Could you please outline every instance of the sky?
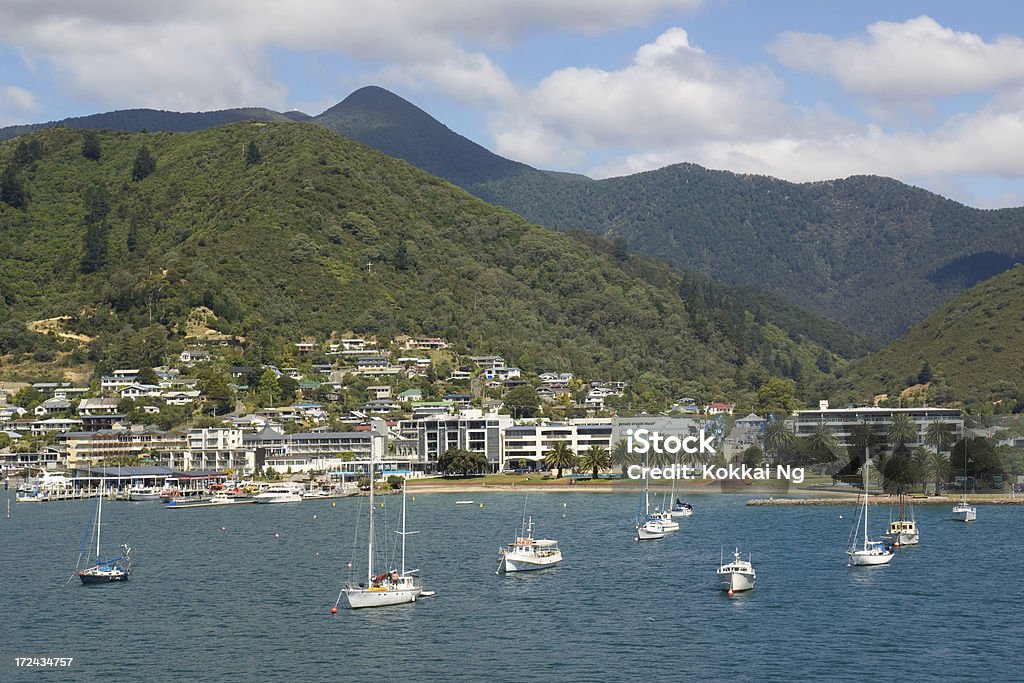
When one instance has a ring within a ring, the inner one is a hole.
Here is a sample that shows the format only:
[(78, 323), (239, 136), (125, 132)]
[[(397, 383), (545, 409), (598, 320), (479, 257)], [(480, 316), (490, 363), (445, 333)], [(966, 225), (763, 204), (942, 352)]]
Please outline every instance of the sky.
[(366, 84), (383, 86), (419, 106), (453, 130), (503, 156), (541, 168), (582, 173), (597, 178), (625, 175), (683, 162), (804, 182), (867, 174), (886, 175), (983, 209), (1024, 205), (1024, 4), (1008, 2), (772, 0), (317, 0), (0, 0), (0, 125), (46, 121), (138, 106), (187, 112), (254, 105), (317, 114)]

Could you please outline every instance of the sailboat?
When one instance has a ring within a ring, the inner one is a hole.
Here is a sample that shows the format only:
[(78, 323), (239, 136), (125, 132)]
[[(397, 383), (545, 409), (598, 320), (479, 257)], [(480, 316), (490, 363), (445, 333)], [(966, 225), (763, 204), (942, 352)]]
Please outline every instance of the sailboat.
[(77, 572), (82, 584), (95, 584), (127, 581), (131, 572), (131, 548), (125, 544), (121, 545), (122, 554), (118, 556), (109, 556), (105, 558), (101, 556), (102, 504), (104, 495), (97, 495), (97, 504), (95, 518), (95, 527), (92, 526), (92, 518), (84, 536), (80, 550), (79, 565), (81, 565), (83, 555), (86, 559), (86, 564), (90, 564), (88, 556), (84, 556), (86, 544), (91, 531), (95, 533), (95, 554), (92, 559), (95, 564)]
[(654, 512), (647, 512), (648, 519), (659, 522), (665, 532), (672, 532), (680, 530), (680, 524), (674, 520), (672, 514), (667, 508), (667, 498), (663, 500), (663, 508), (656, 508)]
[(861, 519), (857, 520), (852, 531), (847, 551), (849, 559), (848, 566), (874, 566), (887, 564), (895, 557), (892, 549), (879, 541), (871, 541), (868, 535), (868, 470), (871, 457), (865, 448), (865, 459), (863, 468), (864, 488), (864, 501), (859, 515), (863, 520), (863, 534), (860, 545), (857, 541), (860, 534)]
[(423, 592), (417, 570), (406, 570), (405, 564), (406, 536), (416, 532), (406, 532), (406, 487), (403, 481), (402, 504), (402, 530), (398, 533), (402, 536), (400, 569), (390, 569), (378, 574), (374, 574), (374, 487), (375, 477), (373, 457), (371, 455), (367, 555), (368, 559), (366, 582), (358, 584), (350, 581), (342, 589), (352, 609), (386, 606), (414, 602)]
[[(638, 508), (638, 512), (635, 526), (636, 532), (635, 540), (639, 541), (644, 540), (657, 540), (663, 538), (666, 534), (667, 530), (661, 520), (650, 517), (649, 494), (649, 480), (645, 476), (643, 495), (641, 499), (641, 504), (642, 510)], [(678, 523), (676, 527), (678, 530)]]
[(969, 505), (966, 498), (967, 476), (967, 463), (968, 459), (967, 450), (967, 437), (965, 433), (964, 444), (964, 478), (962, 499), (953, 509), (953, 519), (957, 521), (969, 522), (976, 520), (977, 512), (976, 507)]

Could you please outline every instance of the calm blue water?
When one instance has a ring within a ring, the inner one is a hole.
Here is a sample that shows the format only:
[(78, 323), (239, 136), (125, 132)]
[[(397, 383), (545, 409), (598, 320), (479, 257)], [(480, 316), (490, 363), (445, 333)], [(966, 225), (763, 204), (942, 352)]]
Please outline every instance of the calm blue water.
[[(135, 546), (136, 572), (126, 585), (61, 587), (73, 569), (91, 501), (12, 505), (12, 519), (0, 518), (2, 614), (0, 621), (0, 680), (71, 680), (209, 680), (229, 676), (236, 680), (539, 680), (589, 681), (729, 677), (737, 680), (836, 679), (920, 679), (1020, 678), (1022, 508), (982, 506), (976, 524), (953, 523), (945, 506), (917, 508), (923, 545), (900, 550), (890, 567), (847, 569), (844, 550), (855, 510), (841, 507), (747, 508), (744, 496), (690, 496), (697, 513), (665, 540), (640, 544), (631, 540), (632, 494), (530, 494), (529, 510), (538, 526), (535, 536), (558, 538), (566, 558), (561, 567), (536, 574), (495, 576), (497, 547), (513, 538), (522, 514), (523, 493), (417, 495), (409, 504), (412, 562), (438, 596), (400, 607), (329, 613), (349, 572), (358, 499), (274, 505), (171, 511), (156, 503), (113, 502), (104, 506), (104, 537)], [(729, 598), (718, 592), (715, 574), (723, 545), (751, 552), (759, 578), (755, 591)], [(14, 669), (14, 656), (75, 656), (72, 670), (31, 671)], [(454, 501), (472, 497), (486, 506), (455, 506)], [(873, 507), (878, 532), (888, 512)], [(390, 497), (386, 503), (393, 518), (401, 498)]]

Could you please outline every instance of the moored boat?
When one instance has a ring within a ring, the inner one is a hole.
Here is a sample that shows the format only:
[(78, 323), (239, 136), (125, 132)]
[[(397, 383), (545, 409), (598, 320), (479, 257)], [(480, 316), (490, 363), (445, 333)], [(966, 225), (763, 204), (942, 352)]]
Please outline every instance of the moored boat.
[(738, 548), (735, 548), (733, 556), (733, 561), (729, 563), (724, 563), (724, 550), (717, 573), (721, 590), (731, 595), (737, 592), (749, 590), (754, 588), (756, 577), (756, 573), (751, 563), (749, 554), (746, 561), (742, 560)]

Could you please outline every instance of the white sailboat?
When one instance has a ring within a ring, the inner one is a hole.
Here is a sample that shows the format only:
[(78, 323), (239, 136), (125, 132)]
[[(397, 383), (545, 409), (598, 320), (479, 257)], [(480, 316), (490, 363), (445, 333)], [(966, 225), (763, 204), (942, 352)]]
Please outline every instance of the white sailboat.
[(968, 522), (976, 520), (977, 514), (976, 507), (972, 506), (968, 503), (966, 498), (967, 476), (967, 437), (965, 433), (964, 442), (964, 478), (962, 499), (953, 509), (953, 519), (957, 521)]
[(724, 548), (717, 573), (721, 589), (730, 596), (737, 592), (753, 589), (756, 581), (756, 573), (751, 563), (749, 553), (747, 561), (742, 560), (737, 547), (733, 555), (733, 561), (727, 564), (724, 561)]
[(414, 602), (423, 592), (417, 570), (406, 570), (405, 563), (406, 536), (416, 532), (406, 532), (406, 488), (403, 481), (402, 529), (399, 533), (402, 538), (400, 569), (390, 569), (378, 574), (374, 575), (374, 484), (375, 480), (374, 463), (371, 455), (369, 508), (368, 525), (367, 574), (365, 583), (348, 582), (343, 589), (350, 607), (354, 609), (392, 605)]
[(857, 520), (852, 531), (847, 551), (849, 559), (848, 566), (875, 566), (887, 564), (894, 558), (893, 550), (883, 542), (870, 540), (868, 533), (868, 469), (871, 457), (865, 448), (864, 477), (864, 501), (859, 515), (863, 520), (863, 530), (861, 543), (857, 543), (861, 528), (861, 519)]
[[(643, 496), (641, 500), (643, 509), (638, 511), (637, 518), (635, 526), (636, 532), (635, 540), (639, 541), (644, 540), (656, 540), (664, 538), (667, 532), (661, 520), (655, 519), (650, 516), (649, 507), (649, 493), (648, 480), (645, 476)], [(678, 530), (678, 523), (676, 527)]]

